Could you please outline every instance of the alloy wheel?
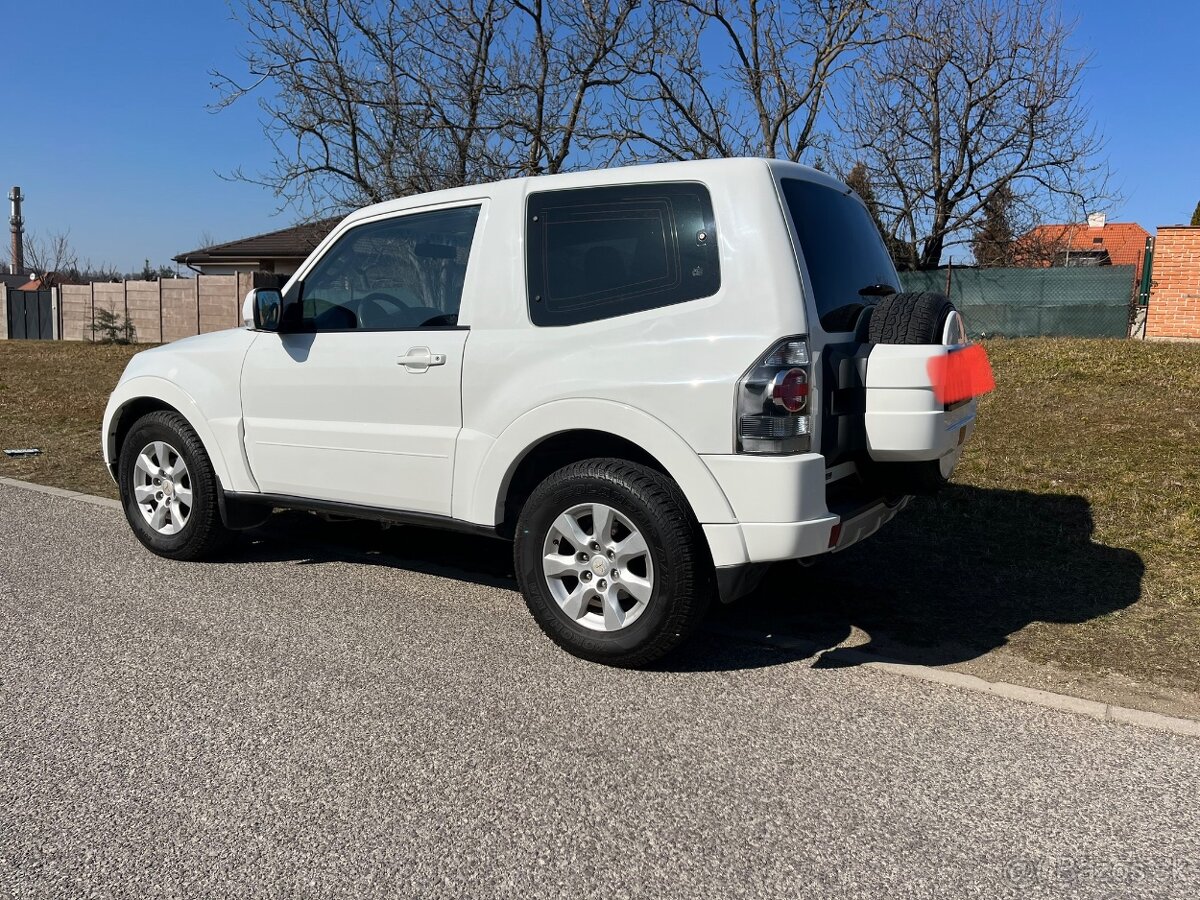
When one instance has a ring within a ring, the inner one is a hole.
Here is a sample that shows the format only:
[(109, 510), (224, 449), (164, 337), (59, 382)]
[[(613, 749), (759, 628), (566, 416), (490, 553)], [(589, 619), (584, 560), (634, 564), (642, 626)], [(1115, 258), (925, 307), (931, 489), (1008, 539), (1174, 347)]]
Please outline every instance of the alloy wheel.
[(134, 498), (147, 524), (156, 532), (163, 535), (175, 535), (184, 528), (191, 514), (193, 499), (191, 479), (186, 462), (174, 447), (163, 441), (153, 441), (142, 448), (135, 461), (133, 480)]
[(574, 622), (591, 630), (611, 632), (627, 628), (643, 614), (651, 599), (655, 577), (652, 558), (645, 538), (631, 520), (613, 507), (600, 503), (587, 503), (572, 506), (554, 520), (544, 540), (542, 566), (547, 586), (562, 611)]

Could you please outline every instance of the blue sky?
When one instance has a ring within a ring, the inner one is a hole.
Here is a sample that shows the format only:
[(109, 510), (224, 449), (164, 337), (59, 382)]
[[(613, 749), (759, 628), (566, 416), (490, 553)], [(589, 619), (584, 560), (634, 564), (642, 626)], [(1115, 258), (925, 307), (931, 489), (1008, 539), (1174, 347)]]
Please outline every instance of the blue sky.
[[(223, 0), (136, 2), (132, 0), (2, 0), (5, 46), (0, 57), (0, 87), (6, 100), (0, 149), (0, 188), (22, 185), (27, 229), (37, 234), (68, 229), (80, 257), (134, 271), (149, 257), (156, 265), (198, 245), (202, 232), (226, 241), (291, 224), (293, 214), (276, 215), (278, 203), (268, 190), (219, 178), (239, 165), (253, 173), (269, 165), (269, 151), (254, 104), (243, 102), (215, 115), (206, 108), (216, 99), (209, 70), (241, 71), (237, 49), (244, 36)], [(1166, 0), (1141, 6), (1114, 0), (1063, 0), (1065, 14), (1077, 20), (1074, 44), (1094, 57), (1084, 89), (1099, 127), (1107, 137), (1110, 162), (1124, 200), (1108, 212), (1110, 220), (1134, 220), (1148, 227), (1188, 221), (1200, 195), (1200, 75), (1195, 67), (1200, 5), (1194, 0)]]

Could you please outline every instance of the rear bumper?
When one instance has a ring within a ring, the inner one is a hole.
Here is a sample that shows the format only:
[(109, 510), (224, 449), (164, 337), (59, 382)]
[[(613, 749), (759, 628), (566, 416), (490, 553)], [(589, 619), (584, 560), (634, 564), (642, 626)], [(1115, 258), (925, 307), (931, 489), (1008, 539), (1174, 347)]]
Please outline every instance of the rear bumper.
[(729, 603), (754, 590), (770, 563), (812, 557), (823, 553), (840, 551), (870, 536), (906, 506), (909, 498), (905, 497), (891, 505), (881, 502), (844, 519), (835, 515), (814, 521), (791, 523), (748, 523), (703, 525), (714, 558), (719, 595), (722, 602)]
[(889, 505), (882, 498), (833, 509), (827, 505), (827, 476), (824, 457), (817, 453), (791, 456), (761, 457), (745, 455), (702, 456), (727, 497), (738, 521), (730, 524), (703, 524), (716, 567), (723, 568), (809, 557), (845, 548), (873, 533), (906, 505), (907, 498)]
[(702, 526), (714, 556), (714, 564), (719, 568), (804, 558), (842, 550), (872, 535), (907, 505), (909, 497), (890, 504), (881, 501), (846, 518), (831, 514), (816, 520), (787, 523), (755, 523), (711, 524)]

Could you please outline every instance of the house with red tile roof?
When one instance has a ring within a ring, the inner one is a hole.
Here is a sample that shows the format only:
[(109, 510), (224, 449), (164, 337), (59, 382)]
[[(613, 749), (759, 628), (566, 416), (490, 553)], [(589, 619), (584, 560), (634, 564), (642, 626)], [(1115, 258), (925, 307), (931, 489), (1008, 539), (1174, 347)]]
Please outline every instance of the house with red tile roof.
[(1094, 214), (1084, 223), (1038, 225), (1017, 240), (1018, 256), (1025, 265), (1032, 267), (1104, 265), (1134, 265), (1134, 283), (1138, 282), (1141, 276), (1147, 239), (1151, 237), (1148, 231), (1136, 223), (1108, 223), (1104, 214)]

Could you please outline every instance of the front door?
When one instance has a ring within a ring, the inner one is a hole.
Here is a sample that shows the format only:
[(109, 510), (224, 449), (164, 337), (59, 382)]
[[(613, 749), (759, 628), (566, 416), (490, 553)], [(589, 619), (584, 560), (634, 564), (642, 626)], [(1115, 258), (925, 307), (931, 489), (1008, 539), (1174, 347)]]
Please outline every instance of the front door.
[(259, 488), (265, 493), (443, 515), (450, 514), (454, 451), (462, 424), (461, 369), (469, 331), (456, 325), (467, 276), (467, 263), (480, 208), (479, 204), (390, 217), (357, 226), (341, 237), (285, 296), (286, 332), (259, 334), (246, 357), (241, 382), (247, 456)]

